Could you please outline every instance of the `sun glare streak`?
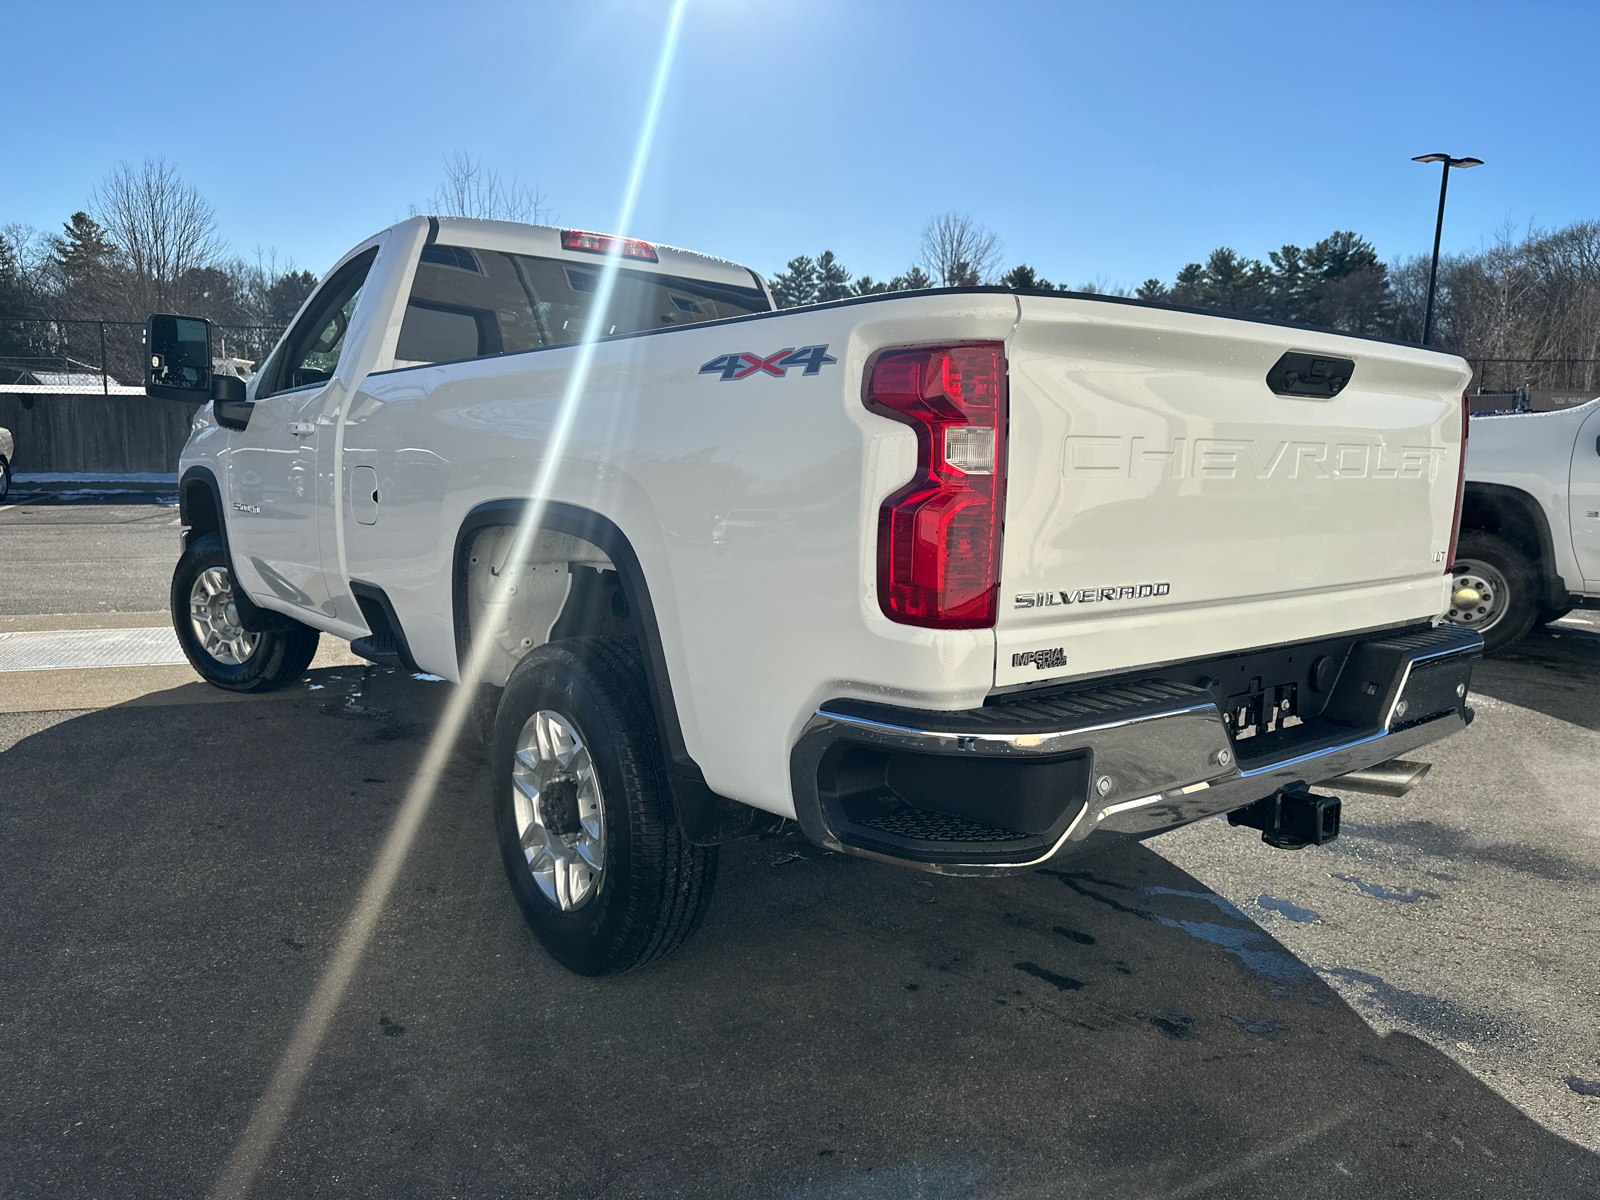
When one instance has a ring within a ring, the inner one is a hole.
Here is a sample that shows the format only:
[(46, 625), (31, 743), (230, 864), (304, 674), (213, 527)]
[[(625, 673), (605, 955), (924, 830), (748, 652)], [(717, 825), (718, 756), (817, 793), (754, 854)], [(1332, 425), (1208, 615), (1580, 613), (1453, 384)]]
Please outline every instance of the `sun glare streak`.
[[(451, 695), (330, 960), (300, 1018), (292, 1036), (211, 1194), (214, 1200), (240, 1200), (247, 1196), (281, 1133), (358, 966), (417, 833), (431, 803), (453, 747), (470, 712), (493, 643), (492, 630), (482, 630), (475, 636), (460, 682)], [(532, 483), (530, 503), (520, 523), (507, 561), (521, 563), (539, 529), (559, 465), (564, 457), (614, 292), (620, 263), (620, 245), (606, 257), (596, 295), (547, 444)], [(674, 0), (614, 231), (619, 237), (628, 235), (658, 124), (687, 0)]]

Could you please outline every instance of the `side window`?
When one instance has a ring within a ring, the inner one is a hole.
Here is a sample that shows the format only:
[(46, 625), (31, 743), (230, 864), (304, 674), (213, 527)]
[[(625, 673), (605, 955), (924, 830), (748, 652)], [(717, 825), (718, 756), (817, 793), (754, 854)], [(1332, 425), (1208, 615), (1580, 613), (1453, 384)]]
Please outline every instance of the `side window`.
[(268, 394), (324, 382), (332, 377), (344, 344), (350, 321), (366, 278), (375, 260), (377, 251), (373, 249), (347, 264), (321, 287), (301, 319), (292, 330), (274, 367), (272, 385)]
[[(467, 359), (578, 341), (586, 324), (599, 287), (601, 264), (431, 243), (422, 249), (395, 352), (395, 368)], [(769, 304), (763, 291), (626, 267), (618, 271), (602, 334), (631, 333), (768, 311)]]
[(395, 351), (395, 367), (467, 359), (543, 345), (535, 305), (515, 255), (457, 246), (430, 244), (423, 247)]

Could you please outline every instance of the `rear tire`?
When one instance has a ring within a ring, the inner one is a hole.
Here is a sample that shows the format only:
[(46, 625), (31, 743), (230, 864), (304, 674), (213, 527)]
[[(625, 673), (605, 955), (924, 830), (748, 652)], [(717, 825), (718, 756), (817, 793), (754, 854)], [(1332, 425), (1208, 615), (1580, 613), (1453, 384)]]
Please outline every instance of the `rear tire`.
[[(1449, 619), (1465, 627), (1477, 629), (1484, 638), (1486, 655), (1503, 651), (1525, 636), (1536, 620), (1543, 595), (1533, 565), (1509, 540), (1482, 530), (1466, 530), (1460, 535), (1453, 575)], [(1477, 601), (1470, 602), (1470, 593), (1476, 593)]]
[(583, 637), (560, 640), (534, 649), (513, 669), (500, 700), (491, 752), (494, 818), (508, 880), (529, 925), (555, 960), (580, 975), (599, 976), (631, 970), (676, 950), (697, 930), (709, 904), (718, 864), (717, 850), (690, 844), (677, 825), (642, 664), (636, 644), (620, 638)]
[(0, 501), (4, 501), (8, 497), (11, 478), (9, 463), (5, 459), (0, 459)]
[(250, 633), (239, 626), (228, 559), (218, 534), (207, 534), (192, 541), (175, 567), (170, 594), (170, 610), (178, 640), (187, 658), (203, 679), (217, 687), (236, 692), (255, 693), (278, 689), (300, 678), (315, 657), (320, 633), (295, 621), (291, 629)]

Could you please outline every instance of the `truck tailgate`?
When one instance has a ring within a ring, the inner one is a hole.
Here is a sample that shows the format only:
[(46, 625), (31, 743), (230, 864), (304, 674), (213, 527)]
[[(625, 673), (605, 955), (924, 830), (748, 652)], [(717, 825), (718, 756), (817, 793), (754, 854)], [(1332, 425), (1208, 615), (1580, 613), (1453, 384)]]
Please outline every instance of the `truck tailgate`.
[[(1008, 345), (1010, 403), (1009, 452), (996, 669), (997, 686), (1086, 676), (1424, 619), (1443, 611), (1448, 579), (1445, 570), (1461, 451), (1461, 396), (1471, 374), (1462, 359), (1438, 352), (1245, 320), (1089, 299), (1022, 297), (1017, 329)], [(1334, 390), (1319, 383), (1328, 376), (1349, 380)]]

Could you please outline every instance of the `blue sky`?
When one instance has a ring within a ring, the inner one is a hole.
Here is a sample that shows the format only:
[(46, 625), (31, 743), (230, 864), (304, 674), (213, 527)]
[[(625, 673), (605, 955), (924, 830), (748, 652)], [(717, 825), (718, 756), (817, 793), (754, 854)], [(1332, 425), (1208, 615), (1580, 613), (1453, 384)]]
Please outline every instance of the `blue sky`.
[[(1433, 150), (1481, 157), (1487, 166), (1452, 176), (1445, 250), (1475, 248), (1502, 224), (1555, 226), (1600, 215), (1600, 168), (1589, 57), (1600, 38), (1600, 6), (1592, 4), (1403, 4), (909, 3), (867, 0), (689, 0), (680, 50), (633, 231), (637, 235), (733, 258), (770, 274), (792, 255), (832, 248), (852, 271), (887, 277), (911, 264), (922, 224), (944, 210), (966, 212), (1003, 238), (1006, 265), (1025, 261), (1056, 282), (1164, 280), (1219, 244), (1259, 258), (1286, 241), (1308, 244), (1335, 229), (1357, 229), (1387, 257), (1430, 249), (1439, 170), (1408, 161)], [(668, 0), (588, 0), (584, 3), (184, 4), (150, 0), (140, 5), (24, 4), (8, 12), (4, 117), (0, 125), (0, 220), (57, 229), (117, 160), (163, 155), (212, 202), (234, 253), (273, 250), (320, 274), (354, 241), (424, 204), (457, 150), (543, 189), (558, 224), (608, 229), (615, 215), (665, 23)]]

